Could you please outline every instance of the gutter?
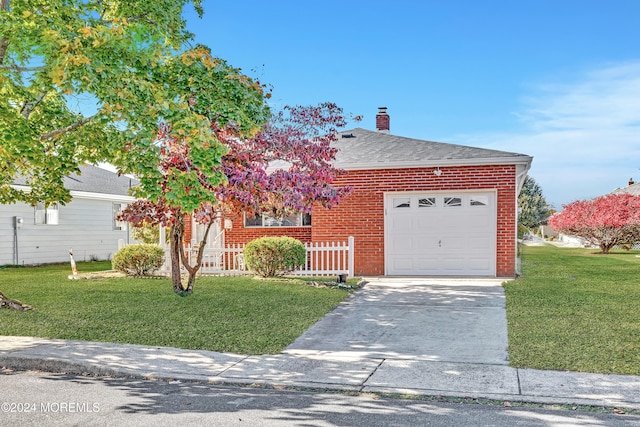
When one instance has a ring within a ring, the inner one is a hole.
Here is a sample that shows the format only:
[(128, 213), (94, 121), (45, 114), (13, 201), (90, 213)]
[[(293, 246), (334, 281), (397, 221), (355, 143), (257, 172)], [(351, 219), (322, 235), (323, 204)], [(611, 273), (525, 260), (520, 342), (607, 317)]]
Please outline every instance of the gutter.
[(373, 163), (358, 163), (334, 162), (334, 167), (346, 170), (367, 170), (390, 169), (415, 168), (426, 168), (436, 166), (444, 167), (467, 166), (505, 165), (512, 165), (512, 164), (525, 166), (527, 172), (530, 168), (533, 158), (529, 156), (522, 156), (518, 157), (502, 157), (478, 159), (466, 159), (454, 160), (450, 159), (430, 161), (414, 161), (410, 162), (402, 161), (397, 161)]

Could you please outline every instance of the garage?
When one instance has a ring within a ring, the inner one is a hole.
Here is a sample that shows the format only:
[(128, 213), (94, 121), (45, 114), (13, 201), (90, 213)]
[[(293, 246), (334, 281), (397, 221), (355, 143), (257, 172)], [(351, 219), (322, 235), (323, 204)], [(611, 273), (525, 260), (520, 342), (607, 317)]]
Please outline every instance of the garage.
[(423, 276), (496, 276), (496, 196), (495, 191), (453, 192), (391, 193), (385, 194), (385, 266), (387, 275)]

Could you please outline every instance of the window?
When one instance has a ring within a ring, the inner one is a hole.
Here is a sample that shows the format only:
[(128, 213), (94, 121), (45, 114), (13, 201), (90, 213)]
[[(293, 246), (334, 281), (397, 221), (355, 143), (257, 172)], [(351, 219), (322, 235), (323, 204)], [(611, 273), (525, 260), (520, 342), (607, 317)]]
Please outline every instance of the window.
[(126, 204), (114, 203), (113, 206), (113, 230), (127, 230), (127, 225), (128, 225), (126, 221), (121, 221), (117, 220), (117, 216), (122, 213), (122, 212), (127, 206)]
[(57, 204), (53, 204), (49, 206), (39, 202), (35, 208), (35, 225), (56, 225), (59, 223), (58, 206)]
[(299, 213), (278, 218), (265, 214), (258, 214), (252, 217), (245, 215), (245, 227), (304, 227), (311, 226), (311, 214), (307, 213)]
[(410, 206), (410, 200), (412, 200), (408, 197), (401, 197), (399, 198), (393, 198), (393, 207), (396, 208), (409, 208)]
[(470, 199), (470, 206), (488, 206), (489, 202), (489, 197), (487, 196), (472, 196)]
[(444, 197), (444, 206), (447, 207), (461, 207), (462, 205), (462, 199), (459, 197)]
[(427, 198), (420, 198), (418, 201), (418, 206), (419, 208), (428, 207), (435, 207), (436, 205), (436, 198), (434, 197), (431, 197)]

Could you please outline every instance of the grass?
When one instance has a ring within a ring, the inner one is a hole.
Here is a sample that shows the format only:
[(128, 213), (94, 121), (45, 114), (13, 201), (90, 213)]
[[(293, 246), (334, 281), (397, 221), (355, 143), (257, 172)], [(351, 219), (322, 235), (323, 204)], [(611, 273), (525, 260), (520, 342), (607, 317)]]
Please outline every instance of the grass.
[[(247, 277), (199, 277), (191, 296), (181, 297), (173, 293), (170, 281), (166, 279), (113, 278), (94, 280), (68, 280), (69, 265), (0, 269), (0, 289), (8, 296), (34, 306), (36, 310), (24, 312), (0, 309), (0, 335), (28, 336), (175, 347), (247, 354), (277, 354), (313, 324), (340, 303), (348, 294), (346, 290), (307, 286), (302, 280), (258, 280)], [(78, 270), (84, 272), (105, 270), (111, 268), (108, 262), (79, 263)]]
[(511, 366), (543, 369), (640, 375), (640, 259), (637, 252), (616, 252), (609, 255), (595, 254), (595, 249), (577, 249), (559, 248), (548, 245), (543, 247), (522, 246), (523, 278), (505, 284), (509, 338), (509, 353)]

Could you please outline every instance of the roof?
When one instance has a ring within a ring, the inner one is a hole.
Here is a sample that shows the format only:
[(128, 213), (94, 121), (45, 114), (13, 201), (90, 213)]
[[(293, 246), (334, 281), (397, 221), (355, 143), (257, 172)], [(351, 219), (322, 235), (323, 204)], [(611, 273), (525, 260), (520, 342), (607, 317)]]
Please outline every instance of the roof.
[(356, 128), (351, 130), (340, 132), (333, 146), (339, 150), (336, 156), (335, 166), (346, 170), (438, 166), (449, 166), (495, 164), (522, 164), (529, 165), (533, 158), (523, 154), (437, 142), (416, 139), (392, 135), (386, 132), (372, 131), (361, 128)]
[(621, 188), (619, 188), (611, 192), (611, 194), (624, 194), (626, 193), (634, 195), (640, 195), (640, 183), (637, 183)]
[[(122, 175), (91, 165), (80, 166), (80, 174), (72, 174), (63, 178), (64, 187), (70, 191), (127, 196), (129, 195), (129, 188), (138, 185), (138, 180)], [(14, 184), (25, 186), (27, 182), (23, 176), (15, 180)]]

